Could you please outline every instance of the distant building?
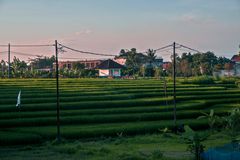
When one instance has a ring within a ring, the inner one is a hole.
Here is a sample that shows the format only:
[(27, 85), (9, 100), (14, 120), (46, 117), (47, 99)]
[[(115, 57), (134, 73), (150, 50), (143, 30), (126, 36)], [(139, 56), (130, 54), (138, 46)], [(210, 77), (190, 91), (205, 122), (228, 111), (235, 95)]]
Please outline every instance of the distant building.
[(121, 76), (121, 72), (124, 67), (124, 66), (110, 59), (104, 61), (103, 62), (96, 67), (96, 68), (99, 72), (99, 77), (119, 77)]
[(149, 68), (156, 68), (164, 66), (163, 65), (163, 59), (161, 58), (156, 58), (153, 62), (149, 63), (151, 62), (145, 62), (143, 65), (144, 67)]
[(41, 69), (34, 69), (37, 71), (48, 72), (52, 72), (53, 69), (51, 68), (43, 68)]
[(163, 62), (162, 68), (165, 70), (169, 70), (171, 67), (172, 63), (170, 62)]
[(234, 55), (231, 59), (232, 62), (236, 63), (240, 63), (240, 55)]
[[(145, 62), (143, 65), (147, 67), (162, 67), (163, 63), (163, 58), (159, 57), (155, 59), (154, 62), (153, 61), (151, 65), (149, 62)], [(124, 66), (126, 65), (126, 60), (128, 59), (124, 58), (120, 57), (121, 58), (115, 58), (112, 60)]]
[(112, 60), (124, 66), (125, 64), (126, 66), (126, 58), (115, 58)]
[[(86, 70), (87, 69), (94, 69), (102, 62), (104, 61), (102, 60), (83, 60), (79, 61), (60, 61), (59, 64), (59, 69), (63, 69), (66, 68), (70, 70), (73, 69), (73, 64), (75, 63), (79, 63), (84, 64)], [(55, 67), (55, 64), (54, 65)]]
[(234, 76), (240, 76), (240, 54), (236, 55), (234, 55), (231, 59), (231, 60), (233, 63)]
[(217, 72), (215, 72), (217, 71), (213, 72), (213, 76), (226, 77), (236, 76), (235, 75), (235, 74), (234, 70), (221, 70)]
[(229, 76), (227, 77), (235, 76), (240, 77), (240, 55), (233, 55), (233, 57), (231, 59), (232, 62), (227, 65), (229, 65), (228, 68), (230, 69), (225, 69), (215, 72), (213, 72), (213, 75), (216, 76), (224, 77)]

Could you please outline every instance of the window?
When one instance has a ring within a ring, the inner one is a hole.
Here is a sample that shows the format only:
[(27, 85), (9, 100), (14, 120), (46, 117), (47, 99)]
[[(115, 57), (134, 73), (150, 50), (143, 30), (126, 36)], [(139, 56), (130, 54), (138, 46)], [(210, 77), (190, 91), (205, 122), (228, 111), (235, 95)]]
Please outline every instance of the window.
[(90, 64), (88, 63), (86, 63), (86, 68), (89, 68), (90, 66)]
[(71, 64), (67, 64), (67, 68), (70, 69), (71, 69)]

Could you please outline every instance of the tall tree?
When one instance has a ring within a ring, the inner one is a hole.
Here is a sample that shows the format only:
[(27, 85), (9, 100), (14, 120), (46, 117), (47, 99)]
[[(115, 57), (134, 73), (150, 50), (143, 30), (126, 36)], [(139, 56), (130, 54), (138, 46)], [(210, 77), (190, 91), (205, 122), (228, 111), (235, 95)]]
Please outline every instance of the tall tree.
[(32, 59), (29, 60), (32, 67), (34, 69), (50, 68), (53, 68), (53, 64), (55, 61), (55, 56), (48, 57), (44, 56), (37, 56), (36, 58)]
[(1, 75), (3, 79), (5, 77), (6, 63), (3, 59), (0, 64), (1, 70)]
[(27, 70), (27, 65), (25, 61), (21, 61), (18, 57), (17, 59), (14, 55), (13, 62), (12, 61), (11, 66), (14, 77), (23, 77), (24, 72)]
[(146, 58), (149, 64), (152, 65), (155, 61), (157, 56), (156, 55), (156, 51), (152, 49), (148, 49), (146, 55), (147, 53), (147, 57)]
[(126, 66), (127, 70), (126, 71), (128, 75), (135, 75), (139, 72), (140, 68), (144, 61), (146, 56), (141, 53), (138, 53), (136, 49), (137, 48), (131, 48), (133, 49), (129, 50), (126, 51), (122, 49), (120, 52), (120, 55), (117, 57), (125, 58), (126, 60)]
[(154, 66), (155, 68), (154, 63), (156, 60), (157, 55), (156, 57), (156, 51), (151, 49), (148, 49), (146, 53), (146, 62), (148, 63), (145, 63), (146, 67), (146, 70), (147, 76), (153, 77), (154, 75)]

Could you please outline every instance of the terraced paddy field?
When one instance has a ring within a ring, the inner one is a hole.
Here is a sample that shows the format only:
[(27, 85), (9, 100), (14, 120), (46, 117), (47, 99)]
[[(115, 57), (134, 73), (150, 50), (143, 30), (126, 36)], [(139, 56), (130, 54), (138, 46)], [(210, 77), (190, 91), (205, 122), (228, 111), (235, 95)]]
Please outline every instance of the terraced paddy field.
[[(157, 136), (160, 130), (166, 127), (170, 128), (174, 126), (173, 117), (173, 101), (172, 97), (173, 93), (172, 82), (168, 80), (167, 87), (167, 98), (164, 93), (163, 81), (154, 79), (129, 80), (115, 79), (60, 79), (61, 135), (63, 139), (71, 140), (86, 141), (114, 138), (131, 137), (139, 137), (143, 139), (148, 135), (146, 139), (152, 136)], [(55, 79), (1, 79), (0, 84), (0, 146), (19, 145), (29, 145), (45, 143), (56, 138), (56, 100)], [(187, 124), (195, 130), (205, 130), (209, 127), (206, 119), (198, 120), (196, 118), (202, 115), (201, 111), (207, 112), (213, 108), (218, 115), (224, 115), (232, 108), (239, 107), (240, 89), (233, 83), (229, 83), (217, 81), (213, 84), (185, 84), (178, 80), (177, 85), (177, 124)], [(20, 89), (22, 93), (21, 98), (21, 111), (16, 110), (16, 98)], [(0, 153), (5, 152), (2, 149)]]

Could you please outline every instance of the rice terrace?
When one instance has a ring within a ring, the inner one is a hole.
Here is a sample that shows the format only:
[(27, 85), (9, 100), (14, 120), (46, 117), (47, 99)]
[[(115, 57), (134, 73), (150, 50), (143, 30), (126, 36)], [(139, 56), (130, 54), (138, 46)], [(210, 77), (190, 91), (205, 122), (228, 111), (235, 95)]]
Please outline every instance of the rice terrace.
[[(110, 156), (110, 158), (115, 159), (114, 153), (111, 154), (112, 147), (117, 148), (125, 144), (127, 148), (133, 147), (133, 152), (138, 155), (122, 155), (120, 150), (120, 156), (138, 159), (144, 159), (144, 156), (149, 157), (152, 153), (153, 160), (157, 150), (168, 157), (172, 156), (169, 152), (177, 151), (188, 159), (192, 155), (186, 154), (186, 145), (180, 137), (169, 133), (163, 133), (165, 128), (171, 129), (174, 125), (173, 120), (172, 105), (172, 81), (168, 78), (168, 83), (167, 98), (164, 93), (163, 81), (158, 79), (143, 79), (135, 80), (113, 79), (60, 79), (61, 126), (61, 134), (62, 138), (69, 141), (70, 145), (66, 146), (66, 151), (64, 151), (64, 145), (55, 147), (54, 151), (63, 154), (74, 154), (78, 149), (75, 145), (74, 140), (78, 140), (82, 141), (81, 147), (90, 146), (85, 152), (79, 153), (90, 159), (94, 157), (99, 160), (105, 154)], [(0, 121), (1, 130), (0, 135), (0, 141), (1, 145), (29, 145), (45, 143), (56, 138), (56, 128), (55, 79), (12, 79), (8, 80), (2, 79), (0, 83), (1, 88)], [(196, 119), (204, 112), (209, 113), (210, 109), (214, 109), (216, 115), (227, 115), (232, 108), (239, 107), (239, 99), (240, 91), (237, 85), (238, 79), (230, 79), (216, 80), (209, 84), (205, 84), (206, 78), (203, 77), (198, 79), (179, 79), (177, 82), (177, 123), (180, 124), (188, 125), (193, 129), (204, 133), (209, 126), (207, 119)], [(206, 147), (211, 147), (230, 141), (230, 137), (221, 133), (215, 133), (205, 140)], [(14, 106), (16, 102), (16, 95), (21, 88), (22, 95), (22, 104), (20, 112)], [(106, 149), (106, 153), (95, 153), (102, 149)], [(151, 134), (156, 137), (156, 141), (150, 137)], [(1, 159), (5, 159), (1, 149)], [(141, 152), (141, 145), (143, 145), (142, 154), (137, 152)], [(217, 142), (218, 138), (222, 138), (222, 141)], [(95, 142), (96, 138), (102, 139)], [(169, 150), (169, 145), (173, 147)], [(34, 151), (34, 147), (29, 149)], [(166, 145), (161, 146), (162, 143)]]

